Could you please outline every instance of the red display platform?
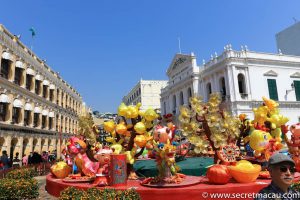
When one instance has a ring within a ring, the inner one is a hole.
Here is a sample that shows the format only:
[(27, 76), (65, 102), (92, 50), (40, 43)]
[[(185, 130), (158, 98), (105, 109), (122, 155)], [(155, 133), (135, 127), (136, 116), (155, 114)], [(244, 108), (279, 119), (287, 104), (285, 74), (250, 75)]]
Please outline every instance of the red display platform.
[[(271, 180), (259, 179), (253, 183), (229, 183), (225, 185), (212, 185), (205, 183), (205, 179), (202, 177), (195, 177), (196, 179), (198, 178), (201, 183), (196, 185), (186, 187), (172, 188), (151, 188), (140, 185), (139, 181), (129, 180), (126, 186), (113, 187), (118, 190), (122, 190), (131, 188), (135, 188), (140, 195), (143, 200), (159, 200), (164, 199), (177, 200), (190, 199), (188, 200), (209, 199), (226, 199), (219, 196), (214, 198), (212, 195), (219, 195), (223, 193), (227, 195), (235, 195), (234, 198), (226, 198), (227, 199), (252, 199), (254, 198), (239, 198), (235, 196), (240, 194), (244, 197), (248, 194), (257, 193), (261, 189), (269, 184)], [(59, 179), (54, 178), (52, 174), (48, 174), (46, 178), (46, 189), (48, 193), (54, 196), (59, 197), (61, 191), (68, 187), (72, 186), (81, 189), (87, 189), (93, 186), (89, 183), (66, 183)], [(101, 187), (98, 188), (101, 189)]]

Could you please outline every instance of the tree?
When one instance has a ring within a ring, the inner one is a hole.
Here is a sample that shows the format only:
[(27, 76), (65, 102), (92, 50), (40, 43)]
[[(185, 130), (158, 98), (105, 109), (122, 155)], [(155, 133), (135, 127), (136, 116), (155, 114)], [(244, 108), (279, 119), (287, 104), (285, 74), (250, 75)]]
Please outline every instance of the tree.
[(218, 93), (214, 93), (210, 95), (210, 98), (207, 104), (203, 102), (201, 97), (190, 97), (191, 108), (184, 106), (180, 107), (180, 114), (179, 119), (183, 133), (187, 137), (191, 143), (195, 145), (194, 153), (206, 153), (208, 146), (212, 147), (215, 153), (214, 162), (217, 163), (219, 159), (216, 152), (225, 145), (233, 142), (234, 143), (239, 136), (239, 122), (238, 118), (231, 116), (226, 111), (220, 110), (219, 106), (221, 102), (220, 96)]

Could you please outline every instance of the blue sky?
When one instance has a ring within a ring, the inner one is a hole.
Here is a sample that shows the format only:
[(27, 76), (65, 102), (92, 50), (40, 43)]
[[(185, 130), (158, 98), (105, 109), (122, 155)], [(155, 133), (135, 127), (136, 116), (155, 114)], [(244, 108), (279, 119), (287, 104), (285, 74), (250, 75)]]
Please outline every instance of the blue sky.
[(233, 48), (239, 50), (241, 45), (247, 45), (250, 50), (262, 52), (277, 52), (276, 47), (275, 34), (293, 24), (293, 18), (300, 20), (300, 1), (294, 0), (253, 0), (249, 1), (235, 0), (149, 0), (88, 0), (84, 1), (74, 0), (50, 0), (46, 1), (30, 0), (1, 0), (0, 22), (11, 32), (16, 35), (21, 34), (21, 41), (28, 46), (32, 43), (29, 27), (34, 27), (37, 34), (33, 42), (33, 51), (42, 59), (46, 59), (49, 66), (60, 73), (63, 78), (82, 94), (84, 101), (95, 110), (102, 112), (115, 112), (122, 99), (141, 78), (145, 80), (167, 80), (166, 71), (174, 55), (179, 52), (178, 43), (178, 37), (181, 37), (181, 47), (182, 53), (194, 52), (197, 57), (198, 64), (202, 64), (202, 59), (209, 60), (211, 54), (215, 52), (220, 54), (226, 44), (232, 44)]

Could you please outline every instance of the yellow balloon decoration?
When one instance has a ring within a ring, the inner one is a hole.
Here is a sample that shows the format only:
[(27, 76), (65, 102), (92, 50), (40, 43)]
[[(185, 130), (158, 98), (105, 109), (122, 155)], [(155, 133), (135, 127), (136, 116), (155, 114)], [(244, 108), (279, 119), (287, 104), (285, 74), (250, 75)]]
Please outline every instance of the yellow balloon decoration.
[(252, 121), (257, 122), (261, 125), (263, 125), (266, 120), (267, 120), (268, 108), (267, 106), (261, 106), (257, 108), (255, 108), (253, 109), (254, 115), (254, 120)]
[(104, 125), (104, 130), (109, 133), (112, 133), (114, 131), (115, 127), (115, 122), (111, 120), (103, 123)]
[(143, 122), (139, 122), (134, 126), (134, 130), (139, 134), (144, 134), (146, 131), (146, 127), (144, 123)]
[(155, 113), (154, 109), (150, 108), (146, 110), (144, 114), (144, 118), (148, 121), (152, 121), (158, 118), (158, 116), (156, 112)]
[(124, 135), (126, 133), (127, 129), (127, 128), (124, 122), (119, 123), (116, 127), (116, 132), (119, 134)]
[(259, 130), (254, 130), (250, 135), (250, 141), (249, 143), (251, 148), (257, 152), (261, 152), (265, 150), (267, 145), (268, 145), (269, 141), (272, 137), (271, 136), (268, 132), (266, 132)]
[(125, 116), (127, 112), (128, 108), (124, 103), (121, 103), (118, 109), (118, 115), (121, 116)]
[(277, 102), (271, 99), (265, 98), (267, 97), (262, 97), (265, 105), (267, 106), (270, 111), (272, 111), (276, 109), (279, 105)]

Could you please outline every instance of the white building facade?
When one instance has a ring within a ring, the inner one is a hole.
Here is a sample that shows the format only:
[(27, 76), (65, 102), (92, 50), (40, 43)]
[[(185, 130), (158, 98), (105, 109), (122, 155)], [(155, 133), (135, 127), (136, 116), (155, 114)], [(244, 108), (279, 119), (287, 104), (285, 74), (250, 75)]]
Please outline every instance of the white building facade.
[(169, 78), (168, 85), (162, 89), (161, 94), (161, 110), (162, 114), (173, 113), (171, 114), (178, 115), (179, 113), (179, 105), (189, 105), (189, 98), (200, 93), (199, 82), (200, 68), (196, 62), (196, 58), (192, 52), (191, 55), (176, 54), (167, 70), (167, 75)]
[[(211, 92), (221, 92), (223, 101), (221, 105), (234, 115), (245, 113), (253, 120), (253, 114), (252, 109), (257, 107), (262, 104), (262, 96), (276, 100), (279, 104), (279, 108), (282, 114), (290, 118), (289, 124), (299, 122), (300, 114), (300, 57), (279, 54), (261, 53), (249, 51), (246, 48), (241, 51), (234, 51), (229, 44), (222, 54), (213, 58), (198, 69), (199, 73), (198, 80), (199, 85), (195, 87), (191, 83), (195, 81), (193, 76), (188, 77), (191, 80), (178, 80), (182, 83), (173, 84), (173, 78), (172, 74), (176, 74), (174, 70), (168, 71), (169, 81), (168, 86), (162, 91), (161, 106), (162, 114), (171, 113), (179, 114), (178, 110), (180, 105), (185, 104), (190, 94), (185, 92), (179, 92), (190, 86), (194, 94), (203, 96), (205, 101), (207, 101)], [(182, 71), (185, 66), (183, 63), (177, 71)], [(180, 77), (184, 75), (188, 72), (183, 72), (176, 75)], [(189, 68), (190, 74), (194, 73), (192, 68)], [(180, 99), (184, 99), (183, 103)]]
[(161, 89), (167, 86), (167, 81), (159, 80), (140, 80), (127, 95), (123, 97), (122, 101), (127, 105), (136, 105), (137, 103), (141, 103), (142, 105), (141, 110), (145, 110), (151, 107), (151, 108), (156, 109), (160, 109), (160, 97)]
[(60, 156), (60, 152), (61, 146), (64, 146), (68, 137), (78, 130), (78, 116), (80, 116), (82, 111), (82, 98), (80, 94), (60, 77), (58, 73), (53, 71), (45, 62), (40, 59), (15, 36), (10, 33), (4, 26), (0, 25), (0, 121), (0, 151), (7, 151), (8, 155), (12, 157), (18, 152), (20, 156), (35, 151), (39, 153), (43, 151), (50, 151), (57, 150), (58, 156)]

